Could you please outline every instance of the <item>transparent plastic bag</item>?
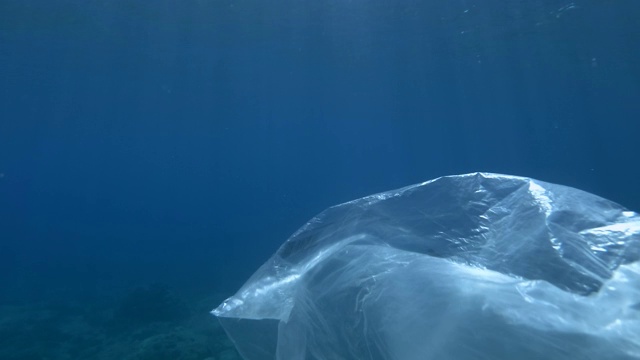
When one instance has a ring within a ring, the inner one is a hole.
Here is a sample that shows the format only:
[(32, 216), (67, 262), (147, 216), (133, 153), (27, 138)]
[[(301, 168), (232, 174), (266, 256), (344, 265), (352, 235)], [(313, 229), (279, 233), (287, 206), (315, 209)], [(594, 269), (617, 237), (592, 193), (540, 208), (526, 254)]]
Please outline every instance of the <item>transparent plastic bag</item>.
[(640, 359), (640, 216), (612, 202), (579, 190), (520, 177), (483, 173), (444, 177), (398, 190), (373, 195), (327, 209), (298, 230), (235, 294), (213, 311), (246, 360), (346, 359), (451, 360), (482, 359)]

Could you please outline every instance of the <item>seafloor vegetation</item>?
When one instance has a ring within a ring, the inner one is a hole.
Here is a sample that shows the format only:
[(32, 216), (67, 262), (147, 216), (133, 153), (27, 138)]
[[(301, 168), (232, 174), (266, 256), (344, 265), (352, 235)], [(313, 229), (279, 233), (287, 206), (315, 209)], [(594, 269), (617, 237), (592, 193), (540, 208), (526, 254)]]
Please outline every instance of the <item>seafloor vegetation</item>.
[(216, 297), (185, 302), (166, 287), (159, 284), (135, 289), (116, 301), (98, 304), (44, 303), (0, 306), (0, 360), (79, 360), (86, 359), (105, 360), (110, 359), (139, 360), (240, 360), (239, 356), (214, 317), (209, 314), (209, 309), (218, 301)]

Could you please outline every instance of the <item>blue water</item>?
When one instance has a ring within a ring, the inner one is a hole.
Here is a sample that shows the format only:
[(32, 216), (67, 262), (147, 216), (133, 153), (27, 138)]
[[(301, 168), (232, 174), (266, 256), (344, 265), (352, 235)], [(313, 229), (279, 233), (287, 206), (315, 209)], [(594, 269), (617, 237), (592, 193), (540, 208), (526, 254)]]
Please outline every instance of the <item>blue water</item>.
[(640, 3), (634, 0), (604, 1), (448, 1), (322, 0), (318, 1), (198, 0), (174, 1), (108, 0), (0, 0), (0, 304), (19, 306), (52, 301), (65, 304), (123, 303), (138, 288), (160, 283), (187, 303), (212, 296), (205, 307), (232, 293), (300, 225), (327, 206), (444, 175), (483, 171), (521, 175), (580, 188), (618, 202), (634, 211), (640, 209), (638, 154), (640, 150)]

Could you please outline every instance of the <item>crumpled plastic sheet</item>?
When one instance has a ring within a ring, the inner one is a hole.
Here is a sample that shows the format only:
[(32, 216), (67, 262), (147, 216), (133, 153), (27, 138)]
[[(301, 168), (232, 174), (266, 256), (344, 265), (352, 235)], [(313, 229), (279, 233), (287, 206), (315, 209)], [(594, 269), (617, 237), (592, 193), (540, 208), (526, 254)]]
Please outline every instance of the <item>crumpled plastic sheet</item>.
[(242, 355), (246, 360), (349, 359), (396, 360), (535, 359), (640, 359), (640, 216), (612, 202), (580, 190), (521, 177), (482, 173), (437, 178), (417, 185), (366, 197), (329, 208), (303, 226), (230, 298), (213, 311)]

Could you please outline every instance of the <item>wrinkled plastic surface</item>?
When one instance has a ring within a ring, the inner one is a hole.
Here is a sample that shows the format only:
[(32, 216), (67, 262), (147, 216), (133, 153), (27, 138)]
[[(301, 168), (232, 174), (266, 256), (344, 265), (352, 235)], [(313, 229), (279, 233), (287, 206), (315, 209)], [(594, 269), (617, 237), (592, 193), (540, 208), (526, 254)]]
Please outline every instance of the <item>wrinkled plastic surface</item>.
[(301, 228), (254, 274), (238, 292), (213, 311), (246, 360), (346, 359), (449, 360), (488, 359), (640, 359), (640, 216), (616, 204), (580, 190), (520, 177), (482, 173), (444, 177), (398, 190), (373, 195), (327, 209)]

